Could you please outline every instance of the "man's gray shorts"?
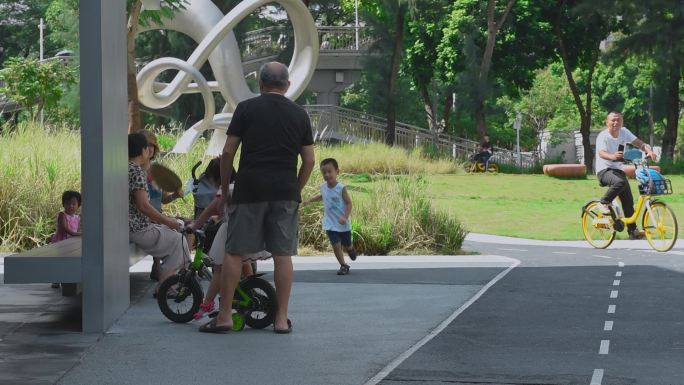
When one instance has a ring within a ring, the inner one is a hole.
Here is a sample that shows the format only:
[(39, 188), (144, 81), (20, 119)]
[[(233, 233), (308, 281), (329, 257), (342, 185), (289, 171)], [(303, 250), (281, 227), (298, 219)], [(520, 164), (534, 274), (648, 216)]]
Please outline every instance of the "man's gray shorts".
[(229, 207), (226, 214), (229, 216), (226, 245), (226, 252), (233, 255), (242, 255), (254, 253), (264, 250), (268, 251), (274, 256), (291, 256), (297, 254), (298, 234), (298, 213), (299, 203), (295, 201), (273, 201), (271, 202), (262, 202), (238, 204), (234, 204)]

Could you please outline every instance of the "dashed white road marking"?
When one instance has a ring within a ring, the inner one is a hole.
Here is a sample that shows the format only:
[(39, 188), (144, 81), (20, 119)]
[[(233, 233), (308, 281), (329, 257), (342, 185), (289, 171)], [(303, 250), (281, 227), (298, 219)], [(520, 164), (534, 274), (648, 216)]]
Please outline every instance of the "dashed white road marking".
[(620, 284), (620, 280), (614, 280), (613, 282), (613, 286), (619, 286)]
[(605, 321), (604, 326), (604, 331), (612, 331), (613, 329), (614, 321)]
[(618, 298), (618, 291), (616, 290), (612, 290), (610, 294), (610, 298)]
[(593, 257), (607, 259), (612, 259), (612, 257), (600, 255), (593, 255)]
[(485, 285), (472, 297), (424, 337), (389, 363), (363, 385), (373, 385), (377, 384), (389, 375), (396, 368), (413, 354), (439, 334), (454, 320), (481, 297), (486, 292), (500, 280), (521, 263), (521, 261), (511, 258), (513, 262), (507, 269), (501, 272)]
[(609, 354), (610, 340), (601, 340), (599, 352), (599, 354), (604, 355)]
[(572, 255), (578, 254), (575, 252), (565, 252), (559, 251), (555, 251), (551, 253), (555, 254)]
[(497, 250), (510, 251), (524, 251), (524, 252), (528, 251), (527, 249), (523, 249), (507, 248), (497, 248)]
[(604, 369), (595, 369), (592, 376), (591, 380), (590, 385), (601, 385), (604, 373)]
[(609, 305), (607, 313), (610, 314), (614, 314), (616, 310), (616, 305)]
[(624, 262), (618, 262), (618, 267), (624, 267), (625, 266)]
[(615, 277), (621, 277), (622, 275), (622, 271), (617, 271), (615, 275)]

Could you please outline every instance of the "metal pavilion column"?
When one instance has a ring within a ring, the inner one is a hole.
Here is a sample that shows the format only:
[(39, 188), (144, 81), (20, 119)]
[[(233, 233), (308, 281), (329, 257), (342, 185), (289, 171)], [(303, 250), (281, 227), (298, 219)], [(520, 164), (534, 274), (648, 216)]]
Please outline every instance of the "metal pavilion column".
[(80, 0), (80, 53), (81, 101), (82, 192), (83, 196), (82, 216), (83, 238), (82, 252), (83, 314), (83, 331), (99, 333), (108, 329), (129, 306), (128, 239), (127, 207), (128, 201), (127, 160), (126, 23), (125, 0)]

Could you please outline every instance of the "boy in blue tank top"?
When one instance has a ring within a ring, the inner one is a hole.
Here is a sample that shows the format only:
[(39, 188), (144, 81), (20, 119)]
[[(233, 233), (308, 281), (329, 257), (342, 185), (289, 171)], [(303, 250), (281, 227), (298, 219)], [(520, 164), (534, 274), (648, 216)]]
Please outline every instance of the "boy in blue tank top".
[(325, 182), (320, 187), (320, 194), (310, 199), (303, 202), (303, 205), (319, 201), (323, 201), (324, 210), (323, 223), (323, 228), (326, 232), (332, 246), (335, 255), (340, 265), (337, 275), (345, 275), (349, 274), (350, 267), (345, 261), (343, 251), (344, 247), (352, 261), (356, 260), (357, 255), (352, 243), (351, 230), (351, 225), (349, 217), (352, 209), (352, 202), (345, 185), (337, 181), (337, 177), (339, 173), (339, 169), (337, 161), (332, 158), (326, 158), (320, 164), (320, 169)]

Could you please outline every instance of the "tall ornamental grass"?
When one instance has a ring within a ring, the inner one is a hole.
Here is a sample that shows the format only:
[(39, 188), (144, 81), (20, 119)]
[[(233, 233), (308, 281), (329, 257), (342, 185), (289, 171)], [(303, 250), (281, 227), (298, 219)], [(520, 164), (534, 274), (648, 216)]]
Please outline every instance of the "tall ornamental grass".
[(62, 192), (68, 189), (80, 191), (80, 132), (63, 129), (45, 130), (34, 124), (20, 124), (16, 129), (9, 133), (0, 136), (0, 250), (23, 250), (45, 244), (50, 234), (54, 232), (56, 215), (62, 209), (61, 198)]
[[(330, 146), (318, 144), (316, 148), (317, 163), (325, 157), (337, 158), (343, 173), (341, 180), (348, 184), (354, 204), (352, 225), (355, 245), (364, 254), (433, 253), (457, 253), (467, 232), (454, 217), (434, 209), (425, 193), (425, 179), (419, 175), (452, 173), (456, 171), (456, 165), (452, 161), (427, 159), (418, 152), (408, 153), (404, 150), (378, 144)], [(81, 191), (80, 172), (80, 134), (78, 130), (41, 128), (37, 125), (26, 124), (0, 136), (0, 251), (20, 251), (44, 245), (55, 228), (56, 215), (61, 209), (61, 195), (64, 190), (71, 189)], [(309, 252), (330, 252), (330, 247), (321, 225), (322, 209), (321, 205), (311, 205), (301, 209), (300, 232), (300, 247)], [(199, 160), (205, 161), (197, 171), (197, 177), (203, 171), (209, 158), (204, 155), (206, 141), (201, 138), (190, 154), (166, 154), (157, 161), (177, 172), (185, 186), (191, 175), (191, 168)], [(163, 207), (166, 215), (192, 217), (194, 203), (191, 195)], [(316, 193), (322, 180), (317, 165), (303, 194), (306, 199)], [(163, 151), (168, 151), (176, 141), (172, 133), (160, 133), (159, 140)]]
[(316, 157), (317, 161), (330, 157), (336, 158), (342, 172), (353, 174), (386, 174), (390, 175), (401, 174), (447, 174), (460, 172), (459, 165), (452, 160), (446, 158), (428, 159), (419, 149), (409, 151), (396, 147), (392, 147), (379, 143), (370, 143), (366, 144), (346, 144), (336, 145), (316, 144)]

